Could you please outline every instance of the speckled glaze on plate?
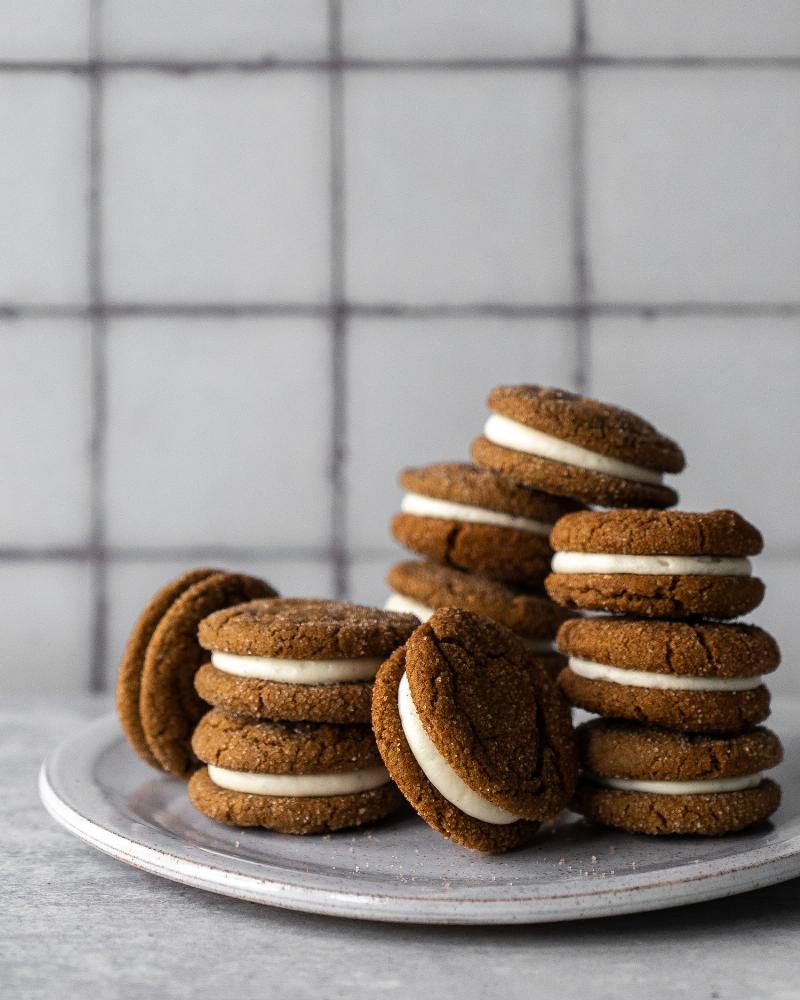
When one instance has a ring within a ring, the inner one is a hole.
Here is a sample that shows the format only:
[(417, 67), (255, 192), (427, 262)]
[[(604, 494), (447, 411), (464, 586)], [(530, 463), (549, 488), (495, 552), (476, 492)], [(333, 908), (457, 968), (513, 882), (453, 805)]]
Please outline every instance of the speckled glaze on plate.
[(360, 831), (305, 838), (219, 826), (196, 812), (188, 801), (184, 783), (151, 771), (127, 748), (114, 717), (100, 719), (55, 749), (42, 766), (39, 789), (45, 806), (57, 821), (84, 841), (119, 860), (174, 881), (253, 902), (335, 916), (385, 921), (456, 924), (532, 923), (589, 918), (670, 907), (744, 892), (800, 875), (800, 736), (800, 703), (782, 703), (769, 723), (783, 736), (787, 762), (776, 772), (784, 790), (784, 803), (772, 822), (753, 830), (723, 838), (648, 838), (592, 827), (570, 813), (546, 828), (533, 846), (507, 855), (485, 856), (456, 847), (410, 815)]

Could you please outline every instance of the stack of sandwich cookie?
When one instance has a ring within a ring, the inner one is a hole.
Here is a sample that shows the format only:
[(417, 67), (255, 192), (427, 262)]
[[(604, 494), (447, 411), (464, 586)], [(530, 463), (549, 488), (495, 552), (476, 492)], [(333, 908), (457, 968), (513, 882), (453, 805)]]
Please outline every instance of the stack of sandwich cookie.
[(483, 433), (472, 445), (472, 459), (480, 466), (497, 471), (515, 481), (547, 493), (605, 507), (669, 507), (678, 500), (674, 490), (662, 482), (665, 473), (680, 473), (686, 464), (680, 447), (638, 416), (623, 409), (562, 390), (533, 385), (497, 386), (486, 400), (491, 412)]
[(373, 726), (381, 755), (391, 776), (414, 809), (431, 827), (463, 846), (483, 851), (505, 851), (529, 842), (541, 822), (555, 816), (569, 800), (576, 785), (577, 769), (574, 735), (566, 706), (546, 672), (528, 653), (518, 637), (501, 625), (458, 608), (439, 608), (378, 671), (373, 702)]
[(390, 568), (387, 578), (392, 593), (385, 606), (389, 610), (414, 613), (421, 621), (427, 621), (437, 607), (457, 607), (491, 618), (515, 632), (527, 648), (555, 675), (567, 661), (555, 650), (554, 641), (559, 625), (570, 617), (569, 612), (552, 602), (544, 592), (521, 590), (513, 586), (428, 561), (404, 561)]
[(386, 817), (403, 803), (381, 760), (369, 727), (360, 725), (335, 725), (246, 720), (231, 717), (214, 708), (200, 722), (191, 741), (195, 755), (207, 765), (195, 773), (189, 781), (189, 797), (199, 811), (216, 821), (238, 826), (261, 826), (284, 833), (307, 834), (358, 826)]
[(135, 625), (120, 663), (116, 693), (116, 707), (123, 731), (135, 752), (150, 765), (186, 779), (198, 765), (190, 746), (192, 730), (207, 708), (192, 688), (194, 675), (206, 655), (196, 640), (199, 621), (214, 611), (255, 598), (274, 596), (277, 592), (264, 581), (246, 575), (203, 568), (185, 573), (162, 588), (147, 605)]

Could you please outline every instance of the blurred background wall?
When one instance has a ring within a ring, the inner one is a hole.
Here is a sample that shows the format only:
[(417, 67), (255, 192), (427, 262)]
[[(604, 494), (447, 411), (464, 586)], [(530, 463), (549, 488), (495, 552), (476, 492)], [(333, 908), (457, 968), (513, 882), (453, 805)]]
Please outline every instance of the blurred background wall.
[(638, 410), (685, 445), (689, 466), (677, 484), (685, 507), (734, 506), (764, 529), (768, 549), (757, 565), (769, 584), (766, 603), (752, 618), (776, 631), (787, 661), (775, 688), (800, 692), (797, 583), (800, 566), (800, 0), (539, 0), (330, 0), (1, 0), (0, 9), (0, 604), (2, 689), (73, 690), (108, 686), (133, 618), (154, 589), (183, 568), (208, 563), (263, 573), (286, 594), (341, 595), (382, 603), (384, 571), (395, 557), (386, 524), (399, 499), (394, 477), (401, 465), (465, 456), (485, 417), (483, 398), (495, 382), (534, 381), (584, 390)]

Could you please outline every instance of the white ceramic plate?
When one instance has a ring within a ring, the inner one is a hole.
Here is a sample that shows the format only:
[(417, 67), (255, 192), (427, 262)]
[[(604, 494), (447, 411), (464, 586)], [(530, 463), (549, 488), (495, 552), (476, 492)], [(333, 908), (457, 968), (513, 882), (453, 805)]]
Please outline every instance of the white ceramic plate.
[(800, 737), (800, 704), (784, 706), (773, 725), (784, 738), (787, 761), (778, 772), (785, 799), (773, 822), (744, 833), (721, 838), (646, 838), (593, 827), (571, 814), (544, 830), (535, 846), (503, 856), (485, 856), (453, 846), (411, 815), (360, 831), (313, 837), (291, 837), (260, 830), (241, 830), (216, 824), (197, 813), (189, 803), (183, 783), (159, 775), (138, 760), (123, 741), (115, 717), (100, 719), (57, 748), (43, 764), (39, 781), (42, 800), (53, 817), (76, 836), (121, 861), (175, 881), (241, 899), (310, 912), (374, 920), (463, 924), (546, 922), (645, 911), (741, 893), (800, 875)]

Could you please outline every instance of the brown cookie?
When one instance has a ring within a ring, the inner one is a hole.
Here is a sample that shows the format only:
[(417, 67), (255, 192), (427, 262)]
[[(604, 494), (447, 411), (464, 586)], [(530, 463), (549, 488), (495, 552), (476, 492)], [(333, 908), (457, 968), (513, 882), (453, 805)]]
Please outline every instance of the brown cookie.
[[(209, 766), (194, 773), (189, 784), (189, 797), (197, 809), (216, 821), (242, 826), (262, 826), (285, 833), (306, 834), (353, 827), (382, 818), (400, 807), (402, 800), (381, 763), (371, 730), (365, 725), (323, 725), (235, 719), (214, 708), (200, 722), (191, 741), (195, 754)], [(325, 793), (302, 784), (308, 781), (360, 782), (368, 787)], [(280, 795), (251, 790), (260, 782), (293, 782), (292, 791), (282, 784)]]
[[(761, 772), (778, 764), (783, 757), (779, 740), (770, 730), (759, 729), (729, 738), (706, 734), (684, 735), (627, 723), (593, 720), (577, 730), (584, 773), (572, 805), (591, 820), (637, 833), (715, 835), (736, 831), (764, 820), (776, 810), (780, 802), (780, 788), (774, 781), (761, 777)], [(667, 794), (670, 783), (689, 782), (690, 786), (676, 786)], [(638, 782), (665, 782), (660, 786), (634, 784)], [(720, 780), (727, 788), (713, 787)]]
[[(530, 841), (538, 822), (554, 816), (568, 800), (576, 779), (576, 754), (568, 711), (549, 677), (516, 636), (501, 625), (458, 608), (441, 608), (379, 669), (373, 700), (373, 726), (380, 751), (389, 772), (415, 810), (431, 826), (461, 845), (484, 851), (503, 851)], [(444, 796), (443, 787), (459, 805)]]
[[(681, 472), (686, 462), (679, 446), (642, 419), (629, 411), (562, 390), (530, 385), (496, 387), (488, 396), (487, 405), (501, 420), (513, 422), (515, 447), (492, 418), (488, 421), (485, 434), (473, 443), (472, 456), (475, 462), (534, 488), (582, 502), (604, 506), (638, 506), (665, 507), (677, 502), (677, 493), (661, 482), (661, 474)], [(526, 428), (602, 457), (598, 461), (589, 456), (567, 453), (561, 458), (553, 458), (553, 451), (542, 452), (537, 442), (528, 442), (529, 450), (524, 450), (519, 430), (524, 434)]]
[[(416, 617), (342, 602), (288, 598), (253, 602), (209, 616), (199, 627), (200, 642), (211, 651), (212, 663), (202, 667), (195, 677), (195, 687), (203, 700), (239, 716), (297, 721), (341, 723), (370, 721), (372, 680), (381, 661), (409, 636), (418, 623)], [(321, 666), (323, 675), (315, 676), (313, 670)]]
[(205, 578), (220, 571), (207, 568), (199, 568), (185, 573), (163, 587), (150, 601), (142, 612), (133, 629), (120, 662), (116, 690), (116, 707), (121, 726), (130, 745), (141, 758), (153, 767), (160, 768), (160, 764), (149, 749), (142, 727), (140, 712), (140, 701), (141, 679), (147, 647), (161, 619), (169, 608), (185, 590)]
[(257, 597), (273, 596), (276, 592), (265, 581), (241, 574), (216, 572), (201, 579), (184, 590), (162, 616), (147, 645), (141, 677), (140, 700), (140, 715), (144, 737), (153, 756), (165, 771), (186, 779), (197, 765), (190, 747), (191, 732), (206, 708), (193, 688), (193, 676), (207, 655), (197, 642), (197, 628), (200, 621), (212, 612)]
[(679, 618), (697, 616), (731, 619), (755, 609), (763, 598), (764, 583), (751, 575), (746, 557), (760, 552), (763, 544), (760, 533), (736, 512), (724, 510), (703, 513), (645, 510), (616, 510), (608, 512), (578, 512), (565, 516), (555, 526), (550, 538), (554, 548), (553, 571), (544, 583), (549, 594), (557, 602), (567, 607), (653, 617)]

